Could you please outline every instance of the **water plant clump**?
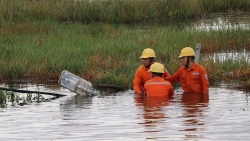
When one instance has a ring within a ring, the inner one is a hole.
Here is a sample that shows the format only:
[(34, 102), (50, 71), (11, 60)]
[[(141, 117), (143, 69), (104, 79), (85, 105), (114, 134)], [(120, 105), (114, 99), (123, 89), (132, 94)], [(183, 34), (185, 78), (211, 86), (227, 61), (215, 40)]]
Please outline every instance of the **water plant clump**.
[(11, 103), (11, 105), (22, 105), (20, 106), (26, 105), (30, 103), (34, 103), (32, 102), (38, 103), (46, 101), (46, 98), (42, 95), (38, 93), (36, 94), (29, 94), (31, 93), (24, 95), (22, 95), (22, 96), (16, 93), (8, 91), (4, 91), (0, 90), (0, 104), (3, 109), (5, 107), (9, 104), (7, 103)]
[(4, 107), (5, 103), (6, 105), (7, 99), (6, 94), (2, 91), (0, 89), (0, 103), (1, 107)]

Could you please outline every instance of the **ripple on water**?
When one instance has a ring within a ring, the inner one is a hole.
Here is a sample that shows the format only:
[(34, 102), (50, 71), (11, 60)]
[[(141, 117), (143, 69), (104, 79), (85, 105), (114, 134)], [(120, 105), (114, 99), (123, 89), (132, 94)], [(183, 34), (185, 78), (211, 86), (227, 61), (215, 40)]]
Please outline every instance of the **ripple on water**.
[[(223, 88), (211, 87), (209, 97), (193, 94), (188, 94), (176, 93), (174, 97), (169, 99), (153, 100), (137, 97), (131, 94), (131, 90), (108, 95), (109, 96), (82, 97), (74, 94), (64, 89), (61, 90), (57, 88), (58, 92), (68, 94), (68, 96), (46, 102), (38, 103), (33, 103), (22, 106), (13, 106), (9, 105), (5, 108), (1, 108), (0, 115), (1, 124), (0, 129), (0, 139), (8, 141), (19, 140), (68, 140), (72, 141), (93, 140), (111, 140), (115, 141), (120, 140), (136, 140), (134, 141), (143, 140), (212, 140), (247, 140), (250, 136), (247, 131), (250, 131), (250, 114), (247, 94), (241, 91), (230, 90)], [(54, 89), (50, 89), (52, 92)]]

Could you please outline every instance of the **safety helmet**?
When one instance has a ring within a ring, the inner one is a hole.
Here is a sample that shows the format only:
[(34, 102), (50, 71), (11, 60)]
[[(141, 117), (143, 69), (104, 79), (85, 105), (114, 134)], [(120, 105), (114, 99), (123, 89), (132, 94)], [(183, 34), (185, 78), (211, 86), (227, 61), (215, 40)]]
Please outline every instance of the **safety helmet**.
[(149, 72), (163, 73), (164, 73), (164, 68), (163, 64), (159, 63), (153, 63), (150, 68)]
[(151, 58), (156, 57), (155, 54), (154, 50), (150, 48), (146, 48), (148, 49), (144, 49), (140, 58)]
[(180, 54), (179, 57), (180, 59), (180, 57), (189, 56), (195, 56), (195, 54), (194, 50), (190, 47), (186, 47), (182, 49)]

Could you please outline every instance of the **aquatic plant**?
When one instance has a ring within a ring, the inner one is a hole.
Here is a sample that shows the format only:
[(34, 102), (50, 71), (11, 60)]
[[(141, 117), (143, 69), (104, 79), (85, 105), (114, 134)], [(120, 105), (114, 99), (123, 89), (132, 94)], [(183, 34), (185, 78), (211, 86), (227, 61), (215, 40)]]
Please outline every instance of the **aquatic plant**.
[(27, 105), (25, 104), (34, 102), (38, 103), (42, 102), (46, 100), (43, 95), (39, 94), (32, 94), (30, 93), (25, 96), (20, 97), (20, 95), (13, 93), (15, 92), (9, 91), (4, 91), (0, 90), (0, 105), (2, 108), (6, 107), (9, 102), (13, 105), (17, 105), (16, 104), (23, 106), (21, 105)]
[[(0, 105), (3, 105), (6, 104), (6, 96), (4, 92), (0, 90)], [(1, 106), (1, 107), (2, 107), (3, 106)]]

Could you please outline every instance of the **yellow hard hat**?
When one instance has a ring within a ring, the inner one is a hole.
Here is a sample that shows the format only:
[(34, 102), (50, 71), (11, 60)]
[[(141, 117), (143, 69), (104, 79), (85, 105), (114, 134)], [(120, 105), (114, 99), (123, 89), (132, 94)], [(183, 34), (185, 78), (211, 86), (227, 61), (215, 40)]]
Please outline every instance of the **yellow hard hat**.
[(186, 47), (182, 49), (180, 54), (179, 57), (190, 56), (195, 56), (195, 54), (194, 50), (190, 47)]
[(143, 50), (142, 54), (140, 58), (147, 58), (156, 57), (155, 54), (154, 50), (150, 48), (146, 48), (148, 49), (144, 49), (144, 52)]
[(159, 63), (155, 63), (151, 65), (149, 72), (163, 73), (164, 73), (164, 68), (163, 64)]

